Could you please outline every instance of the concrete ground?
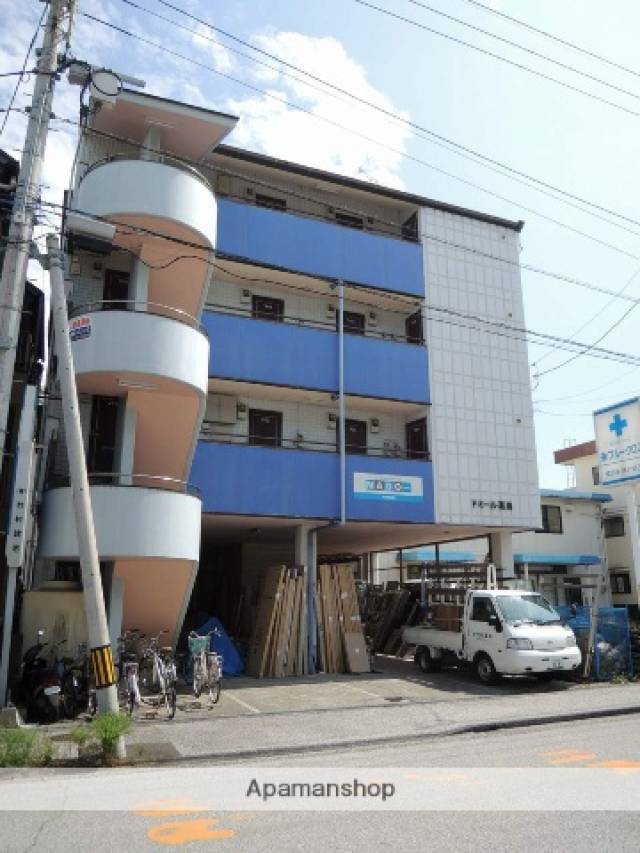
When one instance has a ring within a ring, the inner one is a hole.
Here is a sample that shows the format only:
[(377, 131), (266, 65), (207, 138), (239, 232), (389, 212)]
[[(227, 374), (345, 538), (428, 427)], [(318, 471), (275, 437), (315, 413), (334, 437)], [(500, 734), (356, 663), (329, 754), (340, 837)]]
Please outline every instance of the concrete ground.
[[(586, 811), (577, 797), (574, 811), (538, 811), (534, 802), (529, 811), (500, 811), (504, 804), (496, 802), (495, 810), (486, 812), (460, 811), (383, 812), (372, 809), (363, 813), (330, 811), (291, 812), (223, 811), (214, 807), (198, 810), (185, 808), (184, 793), (176, 784), (154, 806), (118, 812), (39, 812), (35, 802), (32, 811), (0, 813), (0, 849), (5, 853), (26, 853), (34, 850), (61, 853), (72, 844), (99, 853), (116, 850), (150, 851), (168, 848), (189, 851), (227, 850), (231, 853), (266, 851), (321, 853), (329, 849), (341, 853), (436, 850), (440, 853), (523, 853), (561, 850), (570, 853), (600, 853), (605, 850), (637, 851), (640, 826), (638, 811)], [(546, 768), (551, 773), (564, 773), (570, 768), (602, 767), (602, 784), (624, 789), (640, 768), (640, 749), (638, 745), (638, 715), (613, 720), (601, 719), (485, 733), (481, 738), (470, 734), (422, 742), (335, 751), (251, 762), (251, 774), (279, 766), (307, 768), (310, 780), (321, 767), (380, 768), (407, 768), (406, 783), (419, 785), (423, 767), (435, 785), (454, 785), (453, 773), (433, 781), (433, 768)], [(114, 770), (94, 771), (91, 784), (97, 789), (113, 777)], [(64, 786), (64, 775), (55, 777)], [(465, 772), (473, 783), (472, 770)]]

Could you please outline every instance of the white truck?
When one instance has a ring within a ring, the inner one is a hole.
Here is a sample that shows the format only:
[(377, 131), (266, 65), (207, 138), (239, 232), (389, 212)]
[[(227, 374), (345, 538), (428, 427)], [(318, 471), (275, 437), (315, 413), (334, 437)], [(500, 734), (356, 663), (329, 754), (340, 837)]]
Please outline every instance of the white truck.
[(460, 630), (442, 630), (428, 625), (408, 626), (403, 629), (403, 642), (416, 646), (415, 660), (424, 672), (432, 672), (439, 669), (443, 663), (466, 663), (472, 666), (479, 680), (485, 684), (492, 684), (499, 675), (529, 675), (545, 680), (575, 671), (581, 665), (581, 653), (572, 630), (562, 624), (558, 614), (542, 595), (528, 591), (487, 589), (471, 589), (466, 591)]

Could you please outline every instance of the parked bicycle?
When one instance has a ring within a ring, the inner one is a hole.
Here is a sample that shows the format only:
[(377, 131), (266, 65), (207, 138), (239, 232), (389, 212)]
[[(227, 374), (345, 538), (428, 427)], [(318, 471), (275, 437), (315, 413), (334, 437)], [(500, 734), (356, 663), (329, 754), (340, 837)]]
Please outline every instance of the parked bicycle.
[(118, 689), (119, 695), (123, 700), (127, 711), (131, 716), (135, 707), (142, 703), (139, 687), (139, 646), (145, 636), (137, 629), (130, 629), (118, 638)]
[(152, 685), (151, 689), (157, 685), (158, 699), (144, 699), (143, 701), (157, 705), (164, 704), (168, 719), (173, 719), (176, 712), (177, 695), (176, 690), (177, 671), (172, 646), (161, 647), (159, 643), (160, 637), (164, 634), (169, 632), (167, 628), (151, 639), (143, 655), (143, 661), (151, 663), (151, 675), (143, 681), (144, 686)]
[(216, 704), (220, 699), (223, 660), (221, 656), (214, 652), (210, 651), (210, 639), (213, 632), (201, 636), (192, 631), (188, 638), (189, 649), (191, 656), (193, 679), (193, 692), (196, 699), (202, 694), (203, 690), (207, 690), (212, 704)]

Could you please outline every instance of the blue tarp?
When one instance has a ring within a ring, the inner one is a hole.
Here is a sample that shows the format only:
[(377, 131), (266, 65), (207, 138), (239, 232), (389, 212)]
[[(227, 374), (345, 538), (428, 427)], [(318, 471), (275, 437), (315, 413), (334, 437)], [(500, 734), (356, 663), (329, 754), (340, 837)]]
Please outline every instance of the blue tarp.
[[(606, 680), (621, 674), (633, 674), (628, 610), (623, 607), (605, 607), (598, 610), (596, 635), (592, 666), (593, 676), (598, 680)], [(573, 613), (571, 606), (555, 606), (564, 623), (573, 630), (578, 639), (588, 639), (590, 627), (591, 612), (589, 607), (578, 606)]]
[(244, 671), (244, 664), (240, 655), (234, 644), (229, 637), (221, 623), (216, 617), (211, 617), (196, 630), (199, 635), (204, 635), (213, 631), (210, 641), (210, 650), (215, 652), (223, 657), (223, 676), (234, 676), (241, 675)]

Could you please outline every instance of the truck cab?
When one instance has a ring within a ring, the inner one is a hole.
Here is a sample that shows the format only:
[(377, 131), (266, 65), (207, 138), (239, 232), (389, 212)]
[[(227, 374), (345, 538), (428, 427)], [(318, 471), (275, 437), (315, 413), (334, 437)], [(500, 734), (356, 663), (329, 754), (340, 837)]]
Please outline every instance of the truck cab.
[(563, 624), (556, 610), (538, 593), (516, 590), (472, 589), (466, 591), (461, 623), (448, 625), (459, 630), (443, 630), (428, 624), (404, 628), (403, 641), (416, 645), (416, 661), (425, 672), (438, 669), (447, 659), (470, 664), (481, 682), (488, 684), (493, 682), (498, 675), (531, 675), (543, 679), (576, 671), (581, 663), (581, 655), (574, 633)]

